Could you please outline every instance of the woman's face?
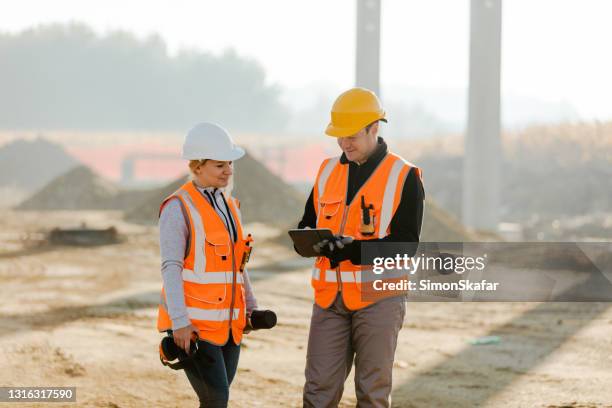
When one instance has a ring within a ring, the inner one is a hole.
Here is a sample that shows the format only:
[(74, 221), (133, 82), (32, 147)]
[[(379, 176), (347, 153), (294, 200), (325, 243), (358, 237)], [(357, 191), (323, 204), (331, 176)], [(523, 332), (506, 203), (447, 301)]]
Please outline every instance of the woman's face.
[(206, 162), (195, 169), (194, 173), (195, 175), (195, 180), (198, 185), (202, 187), (209, 187), (222, 188), (228, 185), (230, 178), (233, 173), (233, 162), (227, 161), (206, 160)]

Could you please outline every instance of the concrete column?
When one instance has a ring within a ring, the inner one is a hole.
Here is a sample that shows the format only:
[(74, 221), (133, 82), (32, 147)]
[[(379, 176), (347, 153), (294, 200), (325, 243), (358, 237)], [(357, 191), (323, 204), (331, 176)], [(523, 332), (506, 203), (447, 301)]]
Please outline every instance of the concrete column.
[(134, 180), (135, 158), (131, 155), (124, 158), (121, 164), (121, 184), (126, 185), (130, 185)]
[(356, 86), (370, 89), (380, 96), (380, 20), (381, 0), (357, 0), (357, 19), (356, 60)]
[(462, 211), (464, 224), (470, 227), (493, 231), (497, 229), (499, 218), (501, 170), (502, 156), (500, 138), (500, 90), (502, 0), (471, 0), (470, 27), (470, 58), (469, 81), (468, 120), (465, 144)]

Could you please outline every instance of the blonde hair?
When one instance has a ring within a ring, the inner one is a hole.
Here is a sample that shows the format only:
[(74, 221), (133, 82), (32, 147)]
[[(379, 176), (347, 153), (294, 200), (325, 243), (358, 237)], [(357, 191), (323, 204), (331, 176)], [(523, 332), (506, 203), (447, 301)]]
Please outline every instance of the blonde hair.
[(203, 159), (199, 160), (190, 160), (188, 165), (190, 169), (192, 174), (195, 174), (195, 170), (199, 167), (203, 165), (208, 159)]

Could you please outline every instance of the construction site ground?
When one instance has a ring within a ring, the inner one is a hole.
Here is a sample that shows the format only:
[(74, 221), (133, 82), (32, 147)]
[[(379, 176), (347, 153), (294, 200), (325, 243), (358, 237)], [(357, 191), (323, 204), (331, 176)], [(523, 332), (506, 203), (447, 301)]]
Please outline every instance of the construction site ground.
[[(0, 319), (0, 386), (74, 386), (77, 390), (77, 407), (181, 407), (197, 405), (195, 395), (183, 373), (170, 370), (159, 363), (157, 348), (161, 335), (154, 330), (161, 282), (157, 228), (124, 223), (119, 212), (23, 212), (3, 211), (0, 216), (0, 270), (1, 288)], [(612, 309), (607, 303), (409, 303), (398, 343), (394, 373), (393, 407), (612, 407)], [(231, 407), (301, 407), (301, 394), (312, 299), (309, 261), (297, 258), (291, 249), (271, 239), (275, 232), (262, 225), (249, 226), (257, 241), (249, 271), (260, 307), (277, 311), (279, 324), (273, 330), (250, 333), (244, 340), (238, 372), (231, 389)], [(85, 220), (90, 227), (115, 225), (125, 238), (121, 243), (96, 247), (54, 247), (43, 244), (41, 232), (59, 225), (78, 225)], [(352, 376), (348, 377), (341, 407), (356, 406)], [(471, 345), (468, 340), (492, 334), (500, 336), (500, 344)], [(23, 403), (18, 406), (49, 406), (45, 403)]]

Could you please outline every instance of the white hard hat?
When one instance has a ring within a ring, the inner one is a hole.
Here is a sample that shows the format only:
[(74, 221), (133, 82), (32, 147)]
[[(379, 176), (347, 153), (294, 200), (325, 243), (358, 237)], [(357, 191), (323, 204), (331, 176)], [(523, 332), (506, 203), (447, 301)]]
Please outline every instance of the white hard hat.
[(229, 133), (225, 129), (218, 125), (213, 123), (204, 122), (196, 125), (187, 133), (183, 146), (182, 154), (182, 158), (188, 160), (194, 160), (209, 159), (221, 161), (232, 161), (241, 158), (245, 153), (244, 149), (235, 145)]

